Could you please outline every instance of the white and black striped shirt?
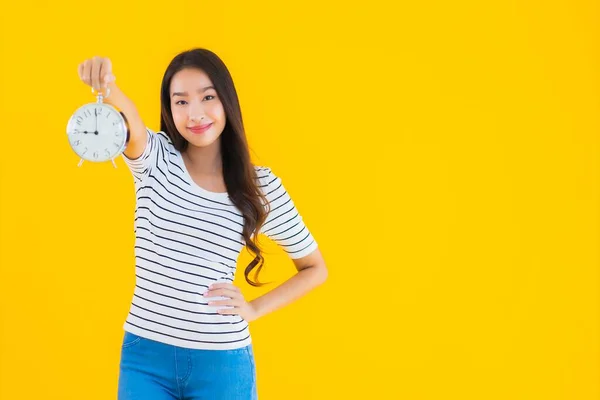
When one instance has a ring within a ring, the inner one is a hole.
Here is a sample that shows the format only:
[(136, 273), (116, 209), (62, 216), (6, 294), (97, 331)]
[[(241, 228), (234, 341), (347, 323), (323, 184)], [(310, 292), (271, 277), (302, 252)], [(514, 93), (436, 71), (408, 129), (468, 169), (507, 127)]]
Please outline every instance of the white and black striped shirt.
[[(148, 140), (144, 153), (135, 160), (122, 155), (133, 175), (136, 194), (136, 204), (134, 224), (135, 240), (136, 282), (131, 306), (123, 329), (137, 335), (165, 343), (187, 348), (223, 350), (244, 347), (252, 342), (248, 323), (239, 315), (224, 315), (217, 313), (219, 306), (207, 306), (208, 301), (222, 299), (223, 297), (206, 298), (202, 296), (210, 284), (217, 282), (232, 282), (236, 271), (236, 261), (245, 244), (242, 234), (243, 216), (230, 200), (228, 194), (208, 191), (197, 185), (188, 173), (180, 153), (173, 145), (168, 135), (161, 131), (155, 133), (147, 128)], [(270, 204), (271, 210), (261, 232), (281, 246), (292, 259), (303, 257), (317, 248), (317, 243), (307, 228), (281, 181), (268, 167), (256, 167), (258, 183)]]

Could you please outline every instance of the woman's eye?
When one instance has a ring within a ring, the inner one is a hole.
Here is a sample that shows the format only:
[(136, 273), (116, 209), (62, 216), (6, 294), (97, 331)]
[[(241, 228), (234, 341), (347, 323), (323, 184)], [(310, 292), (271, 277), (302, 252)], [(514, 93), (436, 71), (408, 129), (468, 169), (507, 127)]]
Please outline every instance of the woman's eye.
[[(211, 95), (207, 95), (204, 99), (211, 98), (207, 100), (211, 100), (215, 98), (216, 96)], [(185, 100), (180, 100), (175, 103), (177, 105), (181, 105), (178, 103), (182, 102), (185, 102)]]

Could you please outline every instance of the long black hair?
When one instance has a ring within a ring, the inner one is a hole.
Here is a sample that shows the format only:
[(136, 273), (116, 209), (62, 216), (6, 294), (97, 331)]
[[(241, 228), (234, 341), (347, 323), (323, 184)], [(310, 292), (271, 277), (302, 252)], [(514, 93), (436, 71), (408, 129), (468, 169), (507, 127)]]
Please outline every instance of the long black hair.
[[(259, 247), (257, 237), (261, 227), (264, 223), (270, 208), (266, 198), (259, 186), (254, 165), (250, 162), (250, 156), (237, 93), (230, 73), (223, 61), (212, 51), (202, 48), (195, 48), (180, 53), (170, 62), (163, 77), (161, 88), (161, 130), (169, 136), (175, 148), (181, 152), (187, 149), (188, 142), (178, 131), (172, 117), (170, 94), (170, 84), (173, 77), (177, 72), (185, 68), (196, 68), (206, 73), (212, 82), (226, 114), (226, 123), (223, 131), (218, 140), (221, 140), (221, 150), (224, 179), (230, 199), (243, 215), (244, 223), (242, 234), (247, 248), (256, 256), (245, 269), (245, 280), (253, 286), (262, 286), (257, 277), (264, 264), (264, 258)], [(256, 282), (249, 280), (249, 274), (257, 266), (254, 276)]]

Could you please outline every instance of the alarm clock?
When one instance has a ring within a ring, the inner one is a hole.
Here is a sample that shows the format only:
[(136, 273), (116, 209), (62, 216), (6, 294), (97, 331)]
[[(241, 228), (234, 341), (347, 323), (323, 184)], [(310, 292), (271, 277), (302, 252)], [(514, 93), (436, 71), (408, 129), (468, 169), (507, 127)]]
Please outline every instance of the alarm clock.
[[(77, 109), (71, 116), (67, 125), (67, 134), (69, 145), (80, 158), (78, 168), (82, 165), (85, 160), (93, 162), (104, 162), (111, 160), (114, 167), (117, 167), (114, 160), (126, 149), (130, 136), (129, 124), (124, 114), (111, 105), (102, 101), (110, 95), (110, 88), (107, 87), (106, 97), (100, 90), (96, 96), (98, 102), (85, 104)], [(92, 95), (95, 90), (92, 86)]]

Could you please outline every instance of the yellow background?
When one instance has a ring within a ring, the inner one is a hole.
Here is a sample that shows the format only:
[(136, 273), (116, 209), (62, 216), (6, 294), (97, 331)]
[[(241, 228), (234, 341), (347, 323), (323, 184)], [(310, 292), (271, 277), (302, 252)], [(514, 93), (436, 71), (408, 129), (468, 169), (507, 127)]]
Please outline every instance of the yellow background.
[[(157, 3), (110, 1), (98, 2), (3, 2), (0, 11), (1, 52), (0, 261), (0, 399), (115, 399), (122, 330), (134, 286), (133, 230), (134, 192), (131, 174), (120, 157), (116, 165), (84, 163), (80, 169), (65, 136), (66, 122), (77, 106), (96, 100), (77, 76), (77, 64), (95, 55), (111, 57), (119, 86), (134, 100), (148, 127), (159, 129), (160, 81), (170, 59), (182, 50), (199, 46), (214, 50), (229, 67), (237, 87), (254, 163), (269, 166), (280, 176), (324, 253), (330, 273), (327, 283), (295, 303), (252, 323), (260, 399), (539, 399), (591, 400), (600, 398), (599, 155), (599, 5), (592, 1), (489, 1), (405, 2), (369, 1), (359, 5), (341, 1), (265, 2), (182, 1)], [(274, 243), (263, 240), (269, 251), (263, 279), (279, 283), (294, 273), (293, 264)], [(273, 287), (255, 289), (244, 283), (242, 267), (236, 279), (248, 300)], [(244, 251), (238, 265), (245, 266), (251, 257)]]

